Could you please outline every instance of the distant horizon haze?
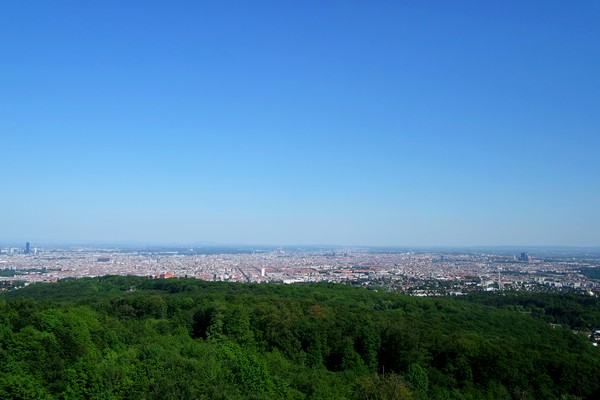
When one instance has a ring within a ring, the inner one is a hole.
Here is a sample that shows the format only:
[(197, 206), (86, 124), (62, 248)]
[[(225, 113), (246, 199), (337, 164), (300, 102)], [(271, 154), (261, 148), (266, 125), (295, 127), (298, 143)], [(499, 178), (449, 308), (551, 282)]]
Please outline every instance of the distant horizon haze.
[(258, 242), (254, 243), (232, 242), (190, 241), (150, 241), (128, 240), (73, 240), (39, 239), (28, 240), (0, 239), (0, 248), (10, 245), (12, 247), (25, 248), (26, 243), (30, 243), (32, 249), (45, 246), (67, 246), (74, 247), (78, 246), (139, 248), (146, 247), (199, 248), (231, 248), (235, 247), (244, 248), (271, 248), (275, 250), (298, 249), (302, 248), (313, 249), (319, 248), (328, 249), (361, 248), (370, 249), (425, 250), (475, 250), (479, 249), (500, 250), (520, 250), (525, 251), (533, 249), (543, 250), (545, 249), (600, 250), (600, 245), (562, 245), (518, 244), (447, 244), (431, 244), (427, 245), (413, 244), (357, 244), (305, 242), (291, 243)]

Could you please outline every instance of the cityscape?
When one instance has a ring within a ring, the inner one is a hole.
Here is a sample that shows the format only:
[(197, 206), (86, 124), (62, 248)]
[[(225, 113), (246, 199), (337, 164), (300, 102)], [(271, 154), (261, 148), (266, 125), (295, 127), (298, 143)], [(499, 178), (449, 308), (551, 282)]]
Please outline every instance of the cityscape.
[(600, 112), (600, 1), (426, 1), (103, 2), (3, 1), (1, 8), (0, 169), (4, 188), (0, 200), (0, 399), (289, 400), (600, 400)]
[(322, 246), (302, 247), (266, 246), (251, 246), (151, 247), (143, 248), (80, 246), (33, 246), (28, 242), (20, 247), (9, 246), (0, 248), (0, 279), (2, 290), (36, 283), (110, 275), (146, 276), (161, 279), (180, 277), (194, 278), (207, 281), (293, 283), (328, 282), (350, 284), (419, 296), (458, 296), (477, 291), (568, 291), (590, 296), (598, 296), (600, 292), (600, 252), (596, 249), (534, 249), (530, 252), (506, 248), (490, 249), (415, 249), (360, 247), (337, 248)]

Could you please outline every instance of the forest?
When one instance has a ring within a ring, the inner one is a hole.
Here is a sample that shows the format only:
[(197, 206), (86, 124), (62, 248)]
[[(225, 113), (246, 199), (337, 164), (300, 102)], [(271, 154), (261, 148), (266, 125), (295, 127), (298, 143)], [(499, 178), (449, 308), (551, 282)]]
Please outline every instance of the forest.
[(323, 399), (374, 400), (393, 399), (600, 399), (600, 349), (593, 346), (588, 336), (592, 329), (600, 327), (600, 299), (567, 294), (529, 293), (478, 294), (462, 298), (421, 298), (340, 284), (246, 284), (202, 281), (193, 279), (153, 279), (142, 277), (107, 276), (34, 285), (0, 293), (0, 399)]

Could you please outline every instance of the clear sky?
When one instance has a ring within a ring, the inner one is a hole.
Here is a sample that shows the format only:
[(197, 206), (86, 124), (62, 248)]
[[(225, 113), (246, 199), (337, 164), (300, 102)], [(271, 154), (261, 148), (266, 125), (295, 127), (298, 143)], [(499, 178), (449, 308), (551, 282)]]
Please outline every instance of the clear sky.
[(195, 242), (262, 244), (421, 245), (561, 245), (600, 246), (600, 1), (210, 1), (43, 1), (5, 0), (0, 3), (0, 240)]

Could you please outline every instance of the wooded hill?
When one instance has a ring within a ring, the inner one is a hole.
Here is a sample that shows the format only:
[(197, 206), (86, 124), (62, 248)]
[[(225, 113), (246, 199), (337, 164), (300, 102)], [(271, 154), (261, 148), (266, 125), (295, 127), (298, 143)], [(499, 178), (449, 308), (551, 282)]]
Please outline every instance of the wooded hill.
[(190, 279), (155, 279), (115, 276), (36, 285), (0, 294), (0, 399), (430, 399), (600, 399), (600, 349), (592, 345), (585, 332), (600, 325), (600, 303), (599, 299), (557, 294), (522, 294), (516, 293), (473, 296), (465, 299), (445, 298), (417, 298), (337, 284), (284, 285), (207, 282)]

